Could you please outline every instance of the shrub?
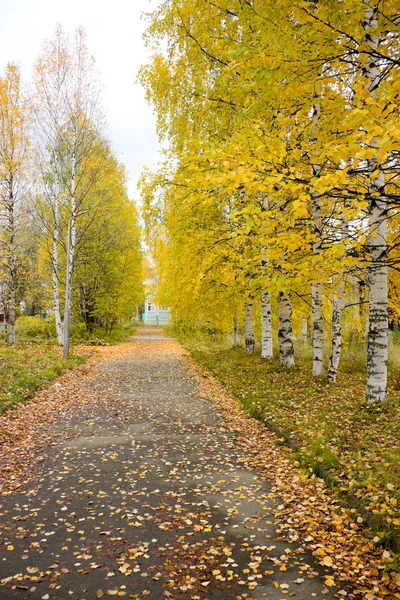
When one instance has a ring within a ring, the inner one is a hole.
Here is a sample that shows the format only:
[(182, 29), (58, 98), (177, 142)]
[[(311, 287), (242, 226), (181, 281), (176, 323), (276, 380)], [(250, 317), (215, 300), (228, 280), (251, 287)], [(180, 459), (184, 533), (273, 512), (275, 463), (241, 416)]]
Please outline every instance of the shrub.
[(17, 335), (19, 340), (26, 341), (38, 340), (36, 341), (55, 340), (56, 338), (56, 329), (54, 319), (53, 317), (48, 317), (43, 319), (38, 316), (25, 316), (17, 318)]

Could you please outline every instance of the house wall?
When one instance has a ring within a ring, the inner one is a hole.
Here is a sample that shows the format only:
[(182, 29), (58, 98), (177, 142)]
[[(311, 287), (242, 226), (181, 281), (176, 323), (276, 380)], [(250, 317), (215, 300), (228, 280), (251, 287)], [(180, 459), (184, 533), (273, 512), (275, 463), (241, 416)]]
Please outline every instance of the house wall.
[(142, 316), (143, 321), (148, 324), (157, 325), (167, 325), (170, 321), (170, 314), (169, 310), (154, 310), (148, 311), (146, 308), (146, 312)]

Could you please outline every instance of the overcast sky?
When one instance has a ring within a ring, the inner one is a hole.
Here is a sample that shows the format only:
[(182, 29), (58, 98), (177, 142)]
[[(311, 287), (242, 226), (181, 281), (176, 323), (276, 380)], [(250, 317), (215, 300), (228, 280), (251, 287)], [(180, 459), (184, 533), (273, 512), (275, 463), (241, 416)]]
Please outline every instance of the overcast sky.
[(0, 0), (0, 68), (3, 73), (7, 62), (15, 62), (21, 66), (25, 84), (30, 82), (32, 67), (41, 51), (43, 39), (53, 37), (57, 23), (61, 23), (68, 34), (73, 34), (75, 26), (83, 26), (87, 33), (87, 41), (89, 50), (96, 60), (96, 65), (101, 74), (104, 88), (103, 101), (109, 125), (108, 133), (115, 151), (128, 170), (130, 196), (137, 199), (136, 181), (144, 165), (152, 167), (157, 163), (159, 147), (155, 131), (155, 119), (144, 98), (144, 90), (135, 81), (139, 67), (147, 61), (148, 56), (142, 40), (142, 33), (147, 26), (140, 13), (152, 11), (161, 0), (15, 0)]

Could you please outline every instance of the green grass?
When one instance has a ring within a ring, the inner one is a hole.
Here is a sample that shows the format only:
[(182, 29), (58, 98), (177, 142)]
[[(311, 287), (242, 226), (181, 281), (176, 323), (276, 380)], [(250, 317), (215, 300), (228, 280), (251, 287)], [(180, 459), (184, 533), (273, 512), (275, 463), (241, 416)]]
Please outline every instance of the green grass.
[(71, 334), (71, 338), (73, 342), (91, 346), (102, 345), (115, 345), (126, 340), (136, 332), (137, 326), (134, 322), (129, 321), (115, 325), (111, 331), (108, 331), (104, 328), (98, 327), (91, 333), (87, 331), (83, 324), (76, 326), (75, 331), (72, 327)]
[(84, 362), (84, 356), (72, 355), (66, 362), (62, 358), (62, 349), (45, 343), (39, 344), (20, 343), (12, 347), (0, 346), (0, 414), (8, 410), (26, 402), (34, 396), (35, 392), (46, 387), (66, 371)]
[[(12, 347), (6, 347), (4, 339), (4, 331), (0, 338), (0, 414), (25, 402), (32, 398), (37, 391), (46, 387), (66, 371), (85, 361), (85, 356), (74, 354), (72, 349), (70, 359), (64, 361), (62, 357), (62, 349), (55, 345), (56, 339), (55, 327), (53, 318), (41, 319), (37, 317), (23, 317), (17, 320), (17, 344)], [(136, 331), (136, 325), (131, 322), (115, 325), (111, 332), (98, 328), (93, 334), (89, 334), (85, 327), (79, 324), (71, 327), (71, 345), (79, 344), (94, 346), (98, 345), (117, 344), (129, 338)]]
[(289, 445), (293, 450), (293, 459), (298, 461), (300, 467), (311, 476), (323, 477), (327, 483), (342, 500), (360, 513), (364, 520), (377, 531), (385, 545), (400, 549), (400, 432), (399, 351), (392, 347), (390, 366), (389, 389), (390, 401), (382, 407), (367, 407), (365, 401), (365, 354), (362, 347), (350, 347), (343, 361), (337, 383), (329, 384), (326, 379), (314, 380), (311, 375), (310, 348), (299, 345), (296, 352), (297, 366), (291, 370), (280, 367), (278, 360), (266, 361), (257, 356), (247, 356), (242, 349), (231, 350), (223, 343), (186, 339), (182, 341), (197, 362), (215, 376), (240, 402), (249, 415), (258, 419), (278, 435), (278, 443)]

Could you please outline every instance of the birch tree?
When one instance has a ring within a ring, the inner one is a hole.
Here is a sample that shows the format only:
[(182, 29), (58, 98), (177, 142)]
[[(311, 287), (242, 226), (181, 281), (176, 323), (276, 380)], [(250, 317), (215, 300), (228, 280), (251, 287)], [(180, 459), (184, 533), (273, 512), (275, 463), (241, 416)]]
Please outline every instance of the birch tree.
[[(369, 213), (369, 243), (370, 261), (368, 273), (368, 281), (370, 294), (369, 309), (368, 354), (367, 363), (367, 404), (387, 401), (388, 324), (388, 278), (387, 255), (387, 220), (388, 206), (385, 191), (385, 180), (383, 171), (375, 155), (369, 161), (370, 178), (369, 183), (370, 196)], [(378, 26), (378, 4), (370, 5), (366, 3), (365, 16), (365, 39), (370, 50), (369, 63), (365, 68), (364, 73), (367, 80), (367, 90), (373, 99), (380, 84), (379, 57), (379, 37), (375, 32)], [(372, 148), (379, 149), (379, 138), (374, 138), (370, 142)]]
[(245, 303), (244, 312), (244, 324), (245, 344), (245, 348), (246, 354), (254, 354), (255, 350), (255, 339), (254, 328), (253, 305), (253, 299), (251, 295), (249, 295)]
[(278, 316), (279, 320), (278, 339), (279, 345), (280, 365), (291, 368), (295, 365), (293, 340), (292, 333), (292, 310), (290, 298), (288, 295), (281, 291), (278, 295)]
[[(85, 233), (85, 227), (78, 233), (78, 220), (83, 211), (89, 211), (92, 218), (96, 217), (98, 203), (94, 195), (88, 206), (88, 199), (97, 177), (104, 165), (101, 160), (102, 154), (97, 152), (102, 133), (103, 118), (100, 107), (99, 93), (93, 59), (87, 50), (84, 29), (76, 29), (73, 45), (58, 27), (54, 40), (46, 44), (42, 55), (37, 64), (35, 93), (37, 126), (40, 142), (38, 155), (41, 167), (43, 186), (51, 211), (51, 223), (46, 222), (47, 229), (51, 231), (53, 247), (52, 255), (54, 303), (58, 338), (60, 343), (62, 336), (66, 354), (68, 354), (69, 328), (61, 326), (59, 253), (60, 243), (67, 249), (67, 271), (65, 277), (65, 295), (64, 318), (69, 319), (76, 253), (81, 238)], [(61, 218), (63, 222), (63, 230), (68, 236), (67, 242), (60, 240)]]
[(6, 340), (8, 345), (13, 345), (16, 340), (15, 323), (16, 323), (18, 248), (17, 242), (18, 222), (20, 206), (27, 193), (27, 178), (29, 139), (29, 120), (28, 103), (22, 91), (19, 70), (14, 64), (8, 64), (5, 75), (0, 80), (0, 195), (1, 257), (4, 267), (3, 284), (2, 288), (6, 317)]
[(67, 82), (68, 74), (71, 68), (71, 59), (67, 39), (61, 27), (58, 26), (53, 40), (45, 44), (42, 53), (35, 66), (33, 105), (34, 106), (36, 142), (35, 149), (36, 165), (40, 174), (41, 192), (45, 204), (36, 203), (40, 219), (50, 239), (51, 247), (51, 254), (53, 303), (58, 344), (63, 345), (63, 332), (61, 310), (60, 287), (60, 251), (63, 203), (65, 205), (65, 191), (63, 187), (63, 160), (64, 146), (63, 135), (68, 125), (67, 102)]
[[(262, 344), (261, 353), (261, 358), (269, 359), (273, 357), (273, 339), (271, 307), (270, 294), (269, 290), (263, 289), (261, 293), (261, 313), (262, 327), (261, 340)], [(268, 261), (268, 251), (267, 244), (263, 244), (261, 259), (261, 267), (263, 275), (267, 275)], [(263, 203), (263, 207), (266, 211), (268, 208), (268, 196), (265, 195)]]

